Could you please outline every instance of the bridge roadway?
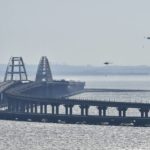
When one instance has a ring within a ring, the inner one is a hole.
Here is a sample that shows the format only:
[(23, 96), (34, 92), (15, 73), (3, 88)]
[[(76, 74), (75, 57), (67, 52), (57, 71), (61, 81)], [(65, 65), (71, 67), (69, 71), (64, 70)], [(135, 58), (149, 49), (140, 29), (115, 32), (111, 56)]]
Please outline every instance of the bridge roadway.
[(93, 93), (98, 92), (150, 92), (150, 90), (135, 89), (105, 89), (91, 88), (86, 88), (80, 91), (77, 91), (70, 94), (68, 94), (65, 96), (62, 97), (68, 98), (75, 95), (79, 94), (93, 92), (91, 93), (95, 92)]
[(4, 92), (4, 91), (13, 86), (21, 82), (17, 81), (7, 81), (5, 82), (1, 82), (0, 85), (0, 93)]
[(8, 90), (7, 91), (7, 92), (12, 93), (17, 95), (18, 93), (22, 93), (28, 90), (30, 90), (34, 88), (40, 87), (42, 84), (43, 83), (39, 82), (28, 81), (27, 83), (23, 83), (19, 85)]
[(6, 102), (4, 98), (4, 92), (9, 89), (13, 87), (15, 87), (15, 86), (20, 84), (20, 81), (4, 81), (6, 82), (1, 82), (0, 85), (0, 108), (1, 108), (6, 106)]
[(131, 108), (141, 108), (150, 109), (150, 103), (134, 102), (126, 102), (110, 101), (99, 100), (81, 99), (76, 99), (62, 98), (64, 97), (60, 98), (49, 98), (31, 97), (27, 95), (17, 95), (12, 93), (10, 94), (6, 93), (8, 99), (10, 99), (15, 101), (30, 102), (34, 102), (32, 103), (36, 102), (50, 104), (54, 103), (55, 104), (64, 105), (68, 104), (69, 105), (80, 105), (95, 106), (99, 106), (114, 107)]

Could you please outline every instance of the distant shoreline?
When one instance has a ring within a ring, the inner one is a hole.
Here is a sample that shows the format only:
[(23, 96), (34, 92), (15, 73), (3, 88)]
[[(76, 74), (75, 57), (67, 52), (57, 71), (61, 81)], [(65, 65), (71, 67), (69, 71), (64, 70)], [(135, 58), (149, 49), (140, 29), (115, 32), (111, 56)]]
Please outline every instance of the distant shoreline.
[[(134, 75), (150, 75), (150, 66), (98, 66), (100, 67), (94, 66), (78, 66), (64, 65), (52, 64), (51, 66), (52, 74), (55, 75), (73, 75), (90, 76), (97, 76), (114, 75), (127, 75), (125, 76)], [(26, 65), (26, 69), (28, 74), (35, 75), (37, 70), (37, 65)], [(7, 66), (6, 64), (0, 64), (0, 75), (4, 75), (6, 70)]]

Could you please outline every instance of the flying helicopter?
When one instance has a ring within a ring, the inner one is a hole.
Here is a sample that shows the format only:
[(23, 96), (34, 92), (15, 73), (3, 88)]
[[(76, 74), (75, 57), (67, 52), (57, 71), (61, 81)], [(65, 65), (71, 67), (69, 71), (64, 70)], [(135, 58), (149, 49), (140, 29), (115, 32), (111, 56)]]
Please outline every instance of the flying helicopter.
[(103, 63), (105, 64), (103, 65), (108, 65), (113, 63), (107, 61)]
[(143, 37), (145, 38), (149, 40), (150, 40), (150, 37)]

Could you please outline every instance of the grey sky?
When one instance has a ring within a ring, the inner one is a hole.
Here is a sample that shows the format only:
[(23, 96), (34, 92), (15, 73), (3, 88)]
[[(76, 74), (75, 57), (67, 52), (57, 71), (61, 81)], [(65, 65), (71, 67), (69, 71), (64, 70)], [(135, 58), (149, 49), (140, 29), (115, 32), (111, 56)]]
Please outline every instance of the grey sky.
[(144, 39), (144, 36), (150, 36), (150, 0), (0, 0), (0, 63), (7, 63), (10, 56), (23, 56), (25, 62), (29, 64), (34, 64), (38, 63), (39, 59), (42, 55), (46, 55), (52, 63), (53, 62), (64, 63), (76, 65), (84, 65), (88, 64), (95, 65), (103, 65), (103, 61), (110, 61), (114, 63), (114, 65), (150, 65), (150, 41)]

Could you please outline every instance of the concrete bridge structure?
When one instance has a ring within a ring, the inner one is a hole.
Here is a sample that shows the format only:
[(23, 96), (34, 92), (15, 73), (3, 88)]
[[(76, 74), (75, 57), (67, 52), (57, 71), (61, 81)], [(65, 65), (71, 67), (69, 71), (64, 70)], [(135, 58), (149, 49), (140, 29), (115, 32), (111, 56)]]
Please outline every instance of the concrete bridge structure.
[[(104, 101), (88, 100), (77, 99), (53, 98), (36, 98), (20, 95), (14, 95), (10, 93), (6, 93), (8, 101), (8, 105), (7, 105), (5, 113), (4, 112), (0, 112), (0, 118), (5, 119), (9, 118), (14, 119), (21, 120), (25, 120), (40, 121), (44, 120), (47, 122), (55, 122), (76, 123), (98, 124), (108, 123), (107, 124), (111, 125), (115, 125), (128, 124), (138, 126), (143, 126), (150, 125), (150, 118), (149, 116), (150, 104), (146, 103), (121, 102)], [(127, 112), (129, 108), (135, 109), (139, 110), (139, 116), (127, 116), (126, 113)], [(107, 115), (107, 109), (110, 108), (114, 108), (118, 111), (118, 115), (117, 116)], [(97, 115), (90, 115), (89, 112), (90, 107), (94, 107), (98, 111)], [(80, 110), (79, 115), (74, 112), (74, 106), (78, 106)], [(60, 112), (60, 108), (61, 108), (64, 107), (65, 112), (63, 113)]]
[(148, 117), (148, 113), (150, 109), (150, 103), (145, 103), (125, 102), (119, 102), (111, 101), (93, 100), (88, 99), (86, 100), (80, 99), (76, 99), (56, 98), (43, 98), (31, 97), (27, 96), (19, 95), (12, 94), (8, 92), (7, 94), (6, 92), (6, 96), (8, 100), (8, 111), (13, 112), (24, 112), (37, 113), (37, 107), (40, 106), (40, 113), (46, 113), (47, 115), (47, 107), (50, 105), (52, 109), (51, 113), (54, 115), (55, 114), (59, 114), (59, 106), (61, 106), (61, 105), (65, 107), (65, 114), (68, 115), (73, 115), (72, 112), (73, 107), (76, 105), (78, 105), (80, 109), (81, 113), (80, 115), (84, 116), (88, 116), (88, 111), (91, 106), (93, 106), (97, 109), (99, 113), (97, 114), (100, 116), (107, 116), (107, 108), (109, 107), (113, 107), (117, 109), (119, 118), (120, 117), (126, 117), (126, 111), (130, 108), (135, 108), (139, 110), (140, 116), (141, 117)]

